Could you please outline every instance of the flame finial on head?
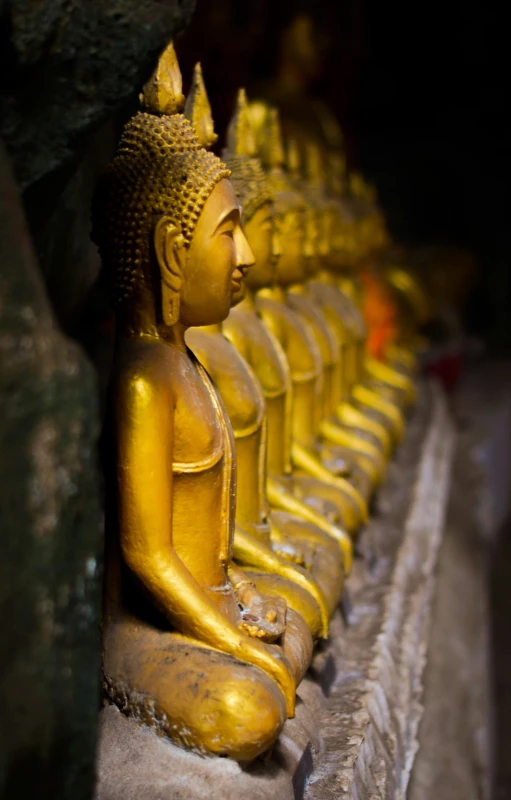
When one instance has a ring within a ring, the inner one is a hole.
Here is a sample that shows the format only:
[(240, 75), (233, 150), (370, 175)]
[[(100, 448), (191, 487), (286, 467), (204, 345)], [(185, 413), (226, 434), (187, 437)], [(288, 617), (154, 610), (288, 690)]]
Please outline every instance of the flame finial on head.
[(184, 97), (182, 91), (182, 77), (172, 40), (160, 56), (156, 69), (150, 79), (145, 85), (140, 96), (141, 105), (143, 110), (149, 113), (160, 115), (171, 115), (181, 111), (184, 104)]
[(249, 114), (249, 109), (245, 89), (241, 88), (238, 92), (235, 110), (227, 131), (227, 150), (229, 154), (241, 156), (254, 157), (257, 151), (256, 142), (251, 120)]
[(287, 155), (286, 162), (288, 171), (292, 178), (298, 180), (302, 177), (302, 160), (299, 145), (295, 138), (289, 138), (287, 144)]
[(268, 116), (266, 130), (266, 140), (264, 144), (263, 156), (263, 160), (270, 168), (282, 168), (285, 163), (285, 154), (279, 113), (276, 108), (270, 108)]
[(184, 114), (194, 127), (201, 145), (206, 148), (210, 148), (217, 141), (218, 137), (214, 129), (214, 124), (211, 107), (204, 82), (201, 65), (198, 62), (195, 66), (191, 88), (186, 100)]
[(261, 141), (264, 135), (265, 128), (269, 111), (269, 105), (263, 101), (251, 101), (247, 106), (247, 111), (250, 122), (255, 138), (257, 150), (259, 151), (261, 147)]
[(323, 188), (326, 180), (324, 164), (321, 150), (317, 142), (311, 140), (307, 142), (305, 154), (305, 176), (308, 182), (312, 187), (319, 188)]
[(347, 170), (346, 157), (344, 152), (340, 149), (335, 149), (328, 152), (328, 186), (332, 195), (336, 197), (341, 197), (346, 194)]
[(272, 200), (269, 184), (266, 178), (259, 160), (255, 155), (257, 151), (256, 142), (251, 122), (246, 94), (244, 89), (239, 89), (235, 109), (228, 128), (227, 137), (227, 145), (222, 155), (231, 171), (231, 181), (241, 202), (246, 220), (250, 220), (256, 211), (262, 206)]
[(353, 196), (362, 198), (373, 205), (377, 205), (377, 197), (376, 188), (371, 184), (367, 182), (361, 173), (357, 171), (350, 172), (349, 181), (350, 190)]
[(279, 115), (278, 110), (262, 100), (249, 103), (248, 108), (251, 122), (255, 132), (257, 148), (257, 153), (265, 170), (269, 186), (274, 198), (274, 207), (278, 215), (290, 211), (303, 211), (305, 207), (303, 197), (297, 192), (291, 179), (285, 169), (285, 153)]
[(285, 163), (285, 154), (279, 114), (278, 110), (269, 106), (268, 104), (262, 101), (257, 101), (249, 104), (248, 108), (251, 122), (256, 136), (256, 141), (259, 155), (264, 166), (269, 169), (282, 169)]

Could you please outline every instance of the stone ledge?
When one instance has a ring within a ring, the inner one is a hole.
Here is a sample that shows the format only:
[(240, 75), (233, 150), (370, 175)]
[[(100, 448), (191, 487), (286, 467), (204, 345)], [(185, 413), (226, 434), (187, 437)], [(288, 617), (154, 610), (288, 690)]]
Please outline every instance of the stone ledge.
[[(426, 659), (436, 563), (444, 528), (454, 447), (454, 435), (444, 397), (436, 385), (429, 385), (418, 412), (420, 416), (429, 411), (429, 422), (418, 453), (414, 443), (405, 442), (382, 493), (380, 505), (361, 542), (365, 550), (365, 564), (358, 563), (352, 581), (352, 606), (351, 623), (342, 639), (337, 678), (320, 721), (320, 730), (324, 741), (325, 755), (317, 764), (306, 794), (306, 800), (344, 800), (350, 798), (404, 798), (412, 765), (417, 749), (417, 732), (423, 709), (421, 705), (422, 680)], [(411, 472), (407, 489), (408, 503), (395, 483)], [(407, 438), (414, 438), (424, 426), (415, 420)], [(392, 522), (397, 528), (403, 511), (404, 535), (391, 530)], [(374, 576), (372, 583), (367, 567), (372, 561)]]
[(438, 550), (442, 537), (453, 449), (453, 434), (442, 393), (434, 386), (427, 385), (411, 421), (406, 436), (379, 497), (374, 517), (360, 539), (359, 554), (349, 583), (350, 599), (347, 626), (338, 612), (333, 619), (329, 644), (315, 659), (318, 674), (326, 660), (334, 663), (336, 676), (326, 699), (316, 679), (306, 677), (298, 691), (299, 699), (295, 720), (289, 720), (271, 754), (246, 768), (227, 759), (205, 758), (178, 748), (109, 706), (102, 711), (96, 800), (198, 800), (208, 796), (231, 800), (302, 799), (307, 783), (306, 800), (382, 797), (403, 798), (417, 746), (417, 730), (421, 715), (422, 676), (426, 658), (431, 599)]
[(283, 731), (270, 756), (246, 768), (227, 758), (205, 758), (178, 748), (165, 739), (156, 735), (149, 729), (124, 716), (113, 706), (106, 706), (101, 713), (101, 734), (98, 765), (99, 777), (96, 800), (201, 800), (207, 797), (217, 797), (223, 800), (265, 800), (271, 797), (280, 800), (294, 800), (303, 796), (304, 787), (312, 769), (313, 760), (320, 754), (320, 743), (316, 719), (317, 711), (324, 701), (321, 691), (312, 681), (306, 678), (299, 690), (306, 700), (297, 702), (295, 719), (287, 721)]

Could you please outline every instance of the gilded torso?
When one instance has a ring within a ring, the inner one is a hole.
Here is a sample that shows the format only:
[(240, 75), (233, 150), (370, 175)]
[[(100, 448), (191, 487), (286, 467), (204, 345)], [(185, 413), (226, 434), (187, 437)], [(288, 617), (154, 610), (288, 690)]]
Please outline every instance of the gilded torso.
[[(221, 401), (208, 374), (189, 350), (181, 350), (160, 340), (145, 338), (121, 341), (116, 362), (116, 393), (121, 403), (122, 414), (129, 414), (131, 424), (138, 424), (137, 415), (147, 413), (144, 408), (125, 408), (122, 404), (122, 392), (128, 392), (130, 384), (136, 384), (142, 394), (147, 393), (153, 397), (152, 412), (159, 417), (158, 427), (172, 432), (166, 443), (172, 507), (171, 546), (198, 583), (205, 588), (221, 589), (227, 584), (227, 564), (231, 557), (234, 513), (235, 477), (234, 450), (230, 425)], [(154, 464), (154, 481), (165, 480), (162, 464)], [(118, 419), (118, 425), (126, 423)]]
[(231, 423), (235, 439), (238, 465), (237, 494), (237, 506), (236, 517), (239, 524), (262, 524), (266, 522), (267, 510), (265, 505), (266, 433), (265, 402), (261, 388), (250, 366), (220, 331), (211, 332), (207, 330), (194, 329), (187, 332), (187, 341), (192, 350), (211, 376), (219, 392)]
[(312, 446), (321, 411), (321, 403), (323, 384), (323, 368), (321, 354), (314, 337), (314, 333), (308, 321), (303, 318), (287, 305), (285, 293), (262, 290), (257, 296), (256, 303), (257, 309), (263, 321), (270, 331), (277, 339), (285, 352), (289, 365), (293, 389), (292, 430), (294, 439), (307, 447)]
[(292, 388), (291, 374), (286, 356), (279, 342), (258, 316), (252, 302), (243, 301), (240, 305), (232, 309), (227, 320), (223, 324), (224, 334), (248, 363), (254, 372), (260, 384), (266, 403), (267, 433), (267, 462), (269, 474), (279, 475), (290, 471)]

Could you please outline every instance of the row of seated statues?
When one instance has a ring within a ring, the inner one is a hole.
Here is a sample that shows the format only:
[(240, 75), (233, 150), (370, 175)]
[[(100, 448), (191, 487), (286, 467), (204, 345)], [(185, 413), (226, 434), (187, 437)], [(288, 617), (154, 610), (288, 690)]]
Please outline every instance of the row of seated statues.
[[(240, 89), (221, 159), (210, 151), (217, 137), (199, 65), (185, 103), (176, 53), (170, 43), (141, 96), (141, 110), (126, 124), (116, 155), (97, 187), (93, 210), (93, 236), (111, 281), (116, 309), (116, 340), (107, 427), (107, 493), (103, 667), (105, 695), (124, 712), (183, 747), (248, 762), (271, 748), (295, 707), (296, 689), (310, 665), (316, 642), (329, 636), (329, 624), (352, 566), (354, 538), (368, 519), (372, 497), (385, 476), (387, 463), (403, 434), (406, 411), (414, 399), (415, 341), (400, 339), (381, 316), (360, 313), (371, 290), (371, 265), (389, 243), (382, 216), (367, 186), (353, 179), (348, 188), (341, 153), (323, 153), (317, 143), (283, 142), (277, 110), (262, 102), (249, 102)], [(373, 344), (368, 348), (367, 320)]]

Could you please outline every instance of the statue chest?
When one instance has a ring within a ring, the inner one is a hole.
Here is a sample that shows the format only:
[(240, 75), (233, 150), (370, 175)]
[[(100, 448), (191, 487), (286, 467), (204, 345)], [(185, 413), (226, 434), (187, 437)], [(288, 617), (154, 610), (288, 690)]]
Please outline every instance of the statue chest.
[(226, 335), (239, 351), (255, 373), (261, 387), (266, 400), (277, 398), (283, 396), (290, 390), (291, 382), (287, 358), (278, 340), (270, 331), (254, 311), (245, 312), (234, 308), (224, 326)]
[(315, 340), (314, 333), (308, 321), (300, 316), (292, 309), (285, 304), (266, 297), (260, 297), (258, 301), (258, 309), (264, 322), (279, 341), (284, 350), (289, 363), (293, 383), (301, 383), (315, 380), (322, 374), (322, 363), (321, 354)]
[(316, 303), (314, 299), (304, 294), (298, 294), (291, 291), (287, 296), (288, 302), (291, 308), (302, 318), (308, 321), (311, 327), (315, 340), (320, 352), (322, 361), (325, 367), (330, 367), (339, 361), (339, 344), (335, 333), (329, 324), (322, 312), (321, 306)]
[(262, 427), (265, 411), (265, 404), (263, 394), (257, 379), (249, 365), (232, 344), (220, 333), (209, 333), (197, 330), (189, 338), (189, 343), (198, 358), (207, 366), (208, 372), (219, 392), (228, 415), (236, 438), (242, 438), (256, 432)]
[(173, 520), (174, 544), (176, 552), (199, 583), (204, 586), (221, 586), (225, 584), (227, 563), (231, 557), (235, 512), (235, 463), (232, 431), (222, 403), (209, 376), (191, 352), (185, 369), (181, 364), (179, 388), (175, 390), (173, 471), (174, 479), (172, 516)]
[(328, 320), (335, 330), (338, 341), (343, 344), (349, 342), (353, 336), (353, 332), (351, 316), (347, 314), (346, 306), (340, 293), (335, 286), (327, 285), (320, 282), (311, 282), (310, 287), (316, 301), (321, 307), (325, 316)]
[(220, 461), (224, 453), (225, 445), (225, 436), (221, 410), (216, 400), (214, 390), (207, 375), (201, 366), (194, 359), (180, 366), (180, 380), (174, 383), (175, 402), (174, 417), (174, 439), (173, 472), (198, 472), (212, 467)]

